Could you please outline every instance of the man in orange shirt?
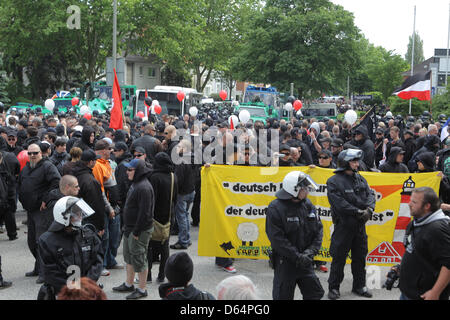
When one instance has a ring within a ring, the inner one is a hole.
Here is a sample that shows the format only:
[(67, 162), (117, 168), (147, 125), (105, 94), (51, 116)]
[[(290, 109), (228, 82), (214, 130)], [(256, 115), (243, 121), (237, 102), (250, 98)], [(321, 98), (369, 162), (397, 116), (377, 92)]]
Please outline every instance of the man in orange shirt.
[(120, 240), (120, 214), (116, 213), (110, 201), (108, 189), (117, 185), (112, 167), (111, 168), (110, 157), (112, 149), (110, 143), (105, 139), (101, 139), (95, 145), (95, 151), (98, 158), (92, 172), (95, 178), (101, 185), (105, 207), (106, 216), (105, 217), (105, 232), (102, 238), (102, 243), (105, 255), (104, 264), (104, 269), (101, 275), (106, 276), (111, 275), (107, 269), (121, 269), (124, 267), (117, 263), (115, 259)]

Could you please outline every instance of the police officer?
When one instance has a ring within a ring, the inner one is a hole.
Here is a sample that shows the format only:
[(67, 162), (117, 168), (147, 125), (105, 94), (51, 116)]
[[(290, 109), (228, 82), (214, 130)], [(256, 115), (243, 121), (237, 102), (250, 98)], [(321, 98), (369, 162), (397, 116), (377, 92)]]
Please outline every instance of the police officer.
[(348, 253), (351, 249), (351, 267), (353, 278), (353, 285), (352, 292), (364, 297), (370, 298), (372, 295), (365, 285), (366, 280), (365, 263), (365, 259), (368, 252), (365, 224), (371, 216), (372, 212), (375, 207), (375, 197), (373, 192), (369, 187), (366, 180), (358, 173), (359, 161), (362, 156), (362, 151), (354, 149), (346, 149), (339, 154), (338, 159), (338, 168), (334, 171), (336, 174), (328, 179), (327, 184), (327, 193), (329, 202), (331, 206), (331, 212), (334, 225), (334, 231), (331, 238), (330, 252), (332, 259), (330, 274), (328, 281), (329, 287), (328, 299), (335, 300), (340, 298), (339, 288), (344, 276), (344, 269)]
[(298, 285), (305, 300), (319, 300), (324, 296), (324, 291), (317, 276), (315, 275), (312, 262), (321, 247), (322, 242), (323, 228), (315, 208), (307, 196), (309, 191), (318, 189), (316, 183), (305, 173), (298, 171), (292, 171), (285, 176), (282, 188), (276, 194), (277, 199), (273, 200), (268, 207), (266, 219), (266, 232), (272, 247), (272, 262), (274, 270), (273, 291), (273, 300), (293, 300), (296, 285)]
[(88, 277), (95, 281), (98, 280), (103, 269), (103, 250), (101, 245), (101, 241), (94, 226), (90, 224), (86, 224), (82, 225), (82, 219), (94, 213), (94, 212), (84, 200), (70, 196), (65, 196), (56, 202), (53, 210), (54, 220), (48, 231), (43, 234), (39, 239), (39, 254), (44, 277), (44, 284), (39, 292), (38, 299), (50, 299), (54, 298), (65, 285), (70, 274), (69, 266), (75, 266), (79, 267), (79, 277)]

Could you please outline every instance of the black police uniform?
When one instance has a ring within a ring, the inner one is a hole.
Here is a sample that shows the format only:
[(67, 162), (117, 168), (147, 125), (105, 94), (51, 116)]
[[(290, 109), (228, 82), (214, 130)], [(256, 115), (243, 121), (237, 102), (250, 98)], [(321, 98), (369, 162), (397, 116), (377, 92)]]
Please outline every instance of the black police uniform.
[(342, 171), (336, 172), (336, 174), (328, 179), (327, 184), (327, 193), (334, 225), (334, 231), (331, 238), (330, 252), (332, 259), (330, 274), (328, 281), (330, 291), (334, 289), (339, 290), (340, 285), (344, 277), (344, 269), (348, 253), (351, 249), (351, 257), (352, 261), (351, 268), (353, 276), (353, 290), (359, 290), (365, 287), (366, 280), (365, 263), (366, 256), (368, 252), (367, 241), (367, 236), (365, 228), (365, 221), (361, 220), (359, 210), (363, 210), (367, 208), (375, 209), (375, 197), (373, 192), (369, 187), (366, 180), (360, 174), (356, 173), (349, 175)]
[(55, 295), (59, 292), (66, 283), (68, 277), (67, 268), (72, 265), (80, 266), (80, 277), (88, 277), (95, 281), (99, 280), (103, 266), (103, 261), (104, 255), (100, 239), (93, 225), (88, 224), (83, 226), (78, 230), (74, 230), (70, 233), (66, 231), (64, 226), (54, 221), (48, 231), (43, 234), (39, 239), (39, 248), (41, 264), (44, 276), (44, 285), (53, 287)]
[[(313, 257), (318, 253), (322, 243), (323, 227), (314, 207), (309, 199), (305, 199), (300, 202), (294, 202), (291, 200), (286, 200), (276, 199), (271, 202), (268, 208), (266, 219), (266, 232), (272, 247), (272, 261), (274, 269), (273, 292), (273, 300), (292, 300), (294, 297), (295, 286), (298, 285), (303, 296), (303, 300), (319, 300), (324, 296), (324, 291), (317, 276), (314, 273), (312, 262)], [(311, 259), (306, 263), (302, 263), (302, 254), (306, 255)]]

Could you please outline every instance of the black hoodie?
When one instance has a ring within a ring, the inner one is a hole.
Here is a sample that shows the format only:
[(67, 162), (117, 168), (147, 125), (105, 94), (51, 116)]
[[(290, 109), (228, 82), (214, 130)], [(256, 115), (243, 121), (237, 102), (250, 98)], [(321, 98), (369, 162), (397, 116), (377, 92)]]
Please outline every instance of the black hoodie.
[(83, 199), (95, 212), (94, 214), (85, 219), (85, 221), (94, 225), (98, 231), (104, 230), (105, 218), (105, 207), (102, 194), (102, 190), (99, 182), (97, 181), (92, 173), (92, 169), (88, 167), (82, 162), (78, 160), (72, 170), (72, 174), (78, 179), (78, 183), (80, 188), (79, 193), (79, 197)]
[(382, 165), (379, 168), (381, 172), (398, 173), (409, 173), (408, 167), (405, 164), (396, 162), (396, 159), (399, 153), (403, 151), (404, 150), (400, 147), (392, 147), (390, 153), (386, 162)]
[(354, 140), (356, 139), (351, 140), (350, 145), (352, 145), (362, 150), (363, 152), (363, 156), (362, 160), (366, 165), (368, 169), (370, 169), (374, 167), (375, 161), (375, 148), (374, 144), (368, 137), (368, 131), (366, 126), (362, 125), (360, 125), (355, 129), (355, 133), (360, 133), (363, 135), (363, 139), (358, 141)]
[(149, 229), (152, 227), (155, 202), (154, 199), (154, 191), (152, 186), (147, 177), (150, 171), (143, 160), (139, 160), (132, 183), (127, 195), (123, 216), (124, 233), (127, 237), (132, 232), (134, 236), (138, 236), (141, 232)]
[(81, 139), (77, 141), (74, 143), (73, 147), (78, 147), (83, 150), (83, 151), (88, 149), (89, 148), (94, 149), (94, 143), (91, 144), (90, 141), (90, 137), (92, 133), (96, 133), (95, 132), (94, 128), (90, 127), (91, 126), (87, 126), (83, 128), (82, 132)]
[(155, 202), (154, 219), (160, 223), (165, 224), (169, 221), (170, 201), (172, 179), (171, 178), (171, 172), (174, 177), (174, 182), (172, 200), (172, 208), (171, 215), (174, 216), (174, 203), (176, 203), (178, 186), (177, 177), (174, 173), (174, 166), (172, 161), (166, 152), (160, 152), (155, 156), (155, 160), (153, 170), (149, 178), (153, 188), (155, 197)]
[(159, 285), (159, 293), (160, 297), (164, 300), (215, 300), (214, 296), (207, 292), (199, 290), (200, 289), (195, 288), (193, 284), (189, 284), (188, 286), (184, 287), (185, 286), (179, 287), (175, 286), (169, 283)]

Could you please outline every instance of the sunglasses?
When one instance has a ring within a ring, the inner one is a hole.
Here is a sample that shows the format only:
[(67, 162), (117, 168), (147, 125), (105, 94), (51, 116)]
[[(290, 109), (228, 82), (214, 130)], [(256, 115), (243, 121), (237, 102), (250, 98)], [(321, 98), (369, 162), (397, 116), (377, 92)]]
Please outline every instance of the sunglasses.
[(135, 154), (134, 157), (139, 157), (144, 156), (144, 154)]
[(164, 132), (165, 135), (166, 133), (166, 135), (170, 133), (166, 132)]
[(130, 172), (135, 171), (135, 169), (133, 168), (128, 168), (127, 171)]
[(329, 157), (319, 157), (319, 159), (329, 159)]
[(34, 156), (39, 154), (39, 152), (28, 152), (26, 153), (30, 156)]
[(8, 141), (14, 141), (17, 139), (14, 137), (10, 137), (9, 136)]

